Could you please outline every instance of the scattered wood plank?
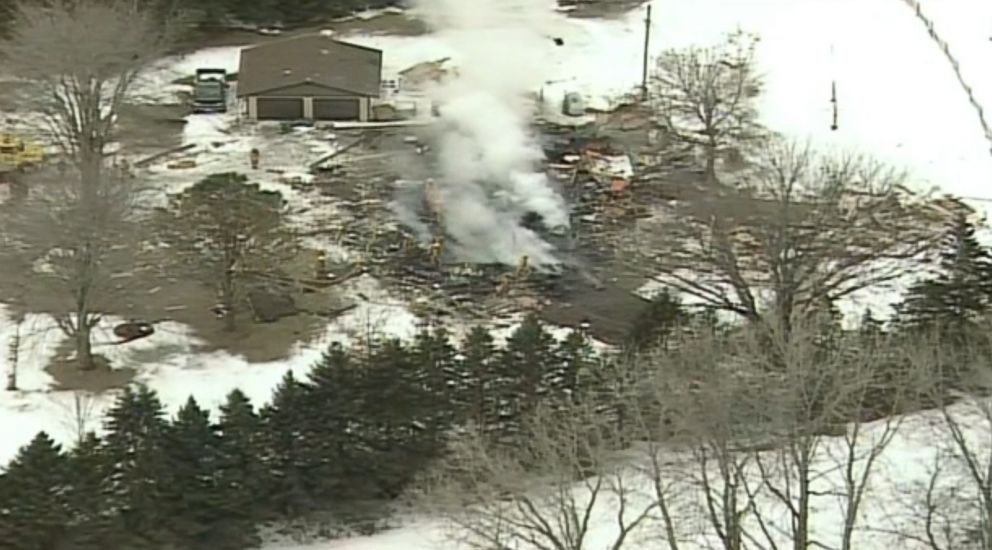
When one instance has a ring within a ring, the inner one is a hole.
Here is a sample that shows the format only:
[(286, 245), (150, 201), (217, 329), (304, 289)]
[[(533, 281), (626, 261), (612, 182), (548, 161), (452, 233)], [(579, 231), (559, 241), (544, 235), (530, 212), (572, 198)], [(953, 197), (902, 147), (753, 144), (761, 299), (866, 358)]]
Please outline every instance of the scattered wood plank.
[(149, 165), (154, 162), (165, 157), (181, 152), (189, 150), (197, 146), (194, 144), (186, 144), (180, 146), (168, 149), (140, 160), (134, 163), (134, 167), (143, 167)]
[(306, 309), (308, 310), (301, 310), (301, 312), (320, 317), (328, 319), (334, 319), (344, 314), (357, 308), (359, 304), (349, 304), (349, 305), (337, 308), (325, 312)]
[(371, 138), (367, 135), (363, 135), (344, 147), (336, 150), (326, 155), (311, 163), (308, 167), (310, 170), (314, 170), (323, 164), (339, 155), (348, 151), (366, 142)]

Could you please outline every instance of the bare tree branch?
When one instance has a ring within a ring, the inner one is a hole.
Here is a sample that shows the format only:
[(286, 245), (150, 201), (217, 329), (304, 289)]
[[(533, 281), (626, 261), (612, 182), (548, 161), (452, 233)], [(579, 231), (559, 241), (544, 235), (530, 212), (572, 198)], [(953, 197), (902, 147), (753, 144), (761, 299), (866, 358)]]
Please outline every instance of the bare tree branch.
[(590, 408), (577, 406), (566, 411), (543, 409), (527, 422), (520, 448), (505, 448), (471, 435), (456, 443), (450, 460), (430, 476), (421, 501), (449, 524), (451, 537), (472, 548), (529, 548), (537, 550), (584, 550), (596, 547), (590, 535), (601, 519), (612, 517), (613, 534), (605, 547), (619, 550), (627, 544), (632, 534), (652, 517), (658, 505), (647, 495), (642, 495), (626, 477), (631, 473), (615, 455), (619, 444), (614, 434)]
[(728, 35), (722, 44), (709, 48), (691, 48), (666, 52), (658, 59), (650, 97), (672, 137), (682, 143), (702, 149), (705, 159), (705, 173), (709, 181), (716, 182), (716, 158), (730, 148), (745, 146), (764, 135), (757, 121), (757, 111), (754, 100), (762, 88), (761, 78), (755, 72), (754, 56), (757, 37), (738, 31)]
[(936, 203), (909, 192), (902, 184), (904, 175), (861, 156), (822, 157), (803, 145), (770, 140), (762, 148), (754, 165), (737, 189), (710, 193), (675, 203), (668, 212), (638, 223), (636, 238), (618, 242), (618, 251), (660, 282), (695, 298), (705, 306), (735, 313), (749, 320), (786, 326), (791, 318), (811, 315), (823, 304), (869, 288), (884, 287), (915, 271), (912, 262), (932, 252), (946, 214)]
[(28, 208), (13, 217), (22, 277), (34, 277), (40, 261), (50, 266), (42, 277), (61, 286), (58, 296), (66, 299), (50, 309), (63, 332), (74, 339), (76, 359), (82, 368), (94, 368), (91, 334), (105, 312), (119, 310), (122, 282), (140, 279), (127, 263), (137, 251), (134, 231), (134, 192), (129, 179), (106, 168), (108, 147), (114, 139), (118, 115), (142, 69), (167, 50), (171, 36), (171, 21), (133, 0), (54, 0), (42, 3), (21, 1), (15, 5), (9, 34), (0, 42), (0, 68), (27, 84), (22, 111), (40, 113), (49, 138), (72, 168), (60, 174), (43, 174), (48, 182), (43, 188), (34, 181)]
[(992, 393), (992, 379), (989, 375), (988, 350), (992, 342), (986, 325), (976, 332), (977, 341), (964, 349), (949, 344), (936, 333), (931, 337), (916, 339), (906, 357), (930, 375), (924, 388), (926, 399), (937, 407), (940, 429), (935, 430), (937, 457), (924, 494), (912, 522), (925, 525), (924, 535), (933, 549), (966, 547), (992, 550), (992, 434), (992, 404), (988, 398)]

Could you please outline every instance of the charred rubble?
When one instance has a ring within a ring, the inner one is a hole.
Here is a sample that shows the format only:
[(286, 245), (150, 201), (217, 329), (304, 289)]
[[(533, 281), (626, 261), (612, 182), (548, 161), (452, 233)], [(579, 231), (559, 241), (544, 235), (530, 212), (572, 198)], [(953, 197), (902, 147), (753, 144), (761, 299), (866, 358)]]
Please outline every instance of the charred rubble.
[(524, 213), (520, 223), (553, 245), (563, 269), (536, 269), (523, 259), (516, 265), (466, 263), (453, 254), (439, 216), (439, 195), (430, 182), (431, 148), (413, 139), (394, 136), (418, 160), (409, 171), (399, 170), (392, 153), (377, 161), (368, 160), (379, 152), (380, 140), (369, 140), (335, 161), (334, 166), (315, 169), (312, 185), (325, 194), (332, 194), (349, 215), (334, 227), (321, 230), (347, 249), (359, 252), (342, 271), (359, 268), (412, 299), (417, 313), (436, 318), (452, 315), (490, 319), (505, 313), (567, 304), (578, 294), (602, 291), (609, 283), (617, 261), (615, 244), (639, 218), (649, 217), (651, 202), (666, 195), (648, 159), (634, 158), (628, 147), (586, 129), (545, 125), (540, 128), (548, 176), (562, 191), (570, 207), (570, 227), (564, 231), (548, 227), (538, 213)]

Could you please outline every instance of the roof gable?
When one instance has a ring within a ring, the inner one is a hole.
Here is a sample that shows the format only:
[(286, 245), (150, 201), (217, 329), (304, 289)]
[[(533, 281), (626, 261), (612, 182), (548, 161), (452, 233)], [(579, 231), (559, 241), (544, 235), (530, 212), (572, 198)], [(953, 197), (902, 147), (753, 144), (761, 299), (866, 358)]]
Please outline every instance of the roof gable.
[(320, 34), (310, 34), (274, 41), (241, 50), (237, 92), (238, 96), (255, 95), (268, 90), (281, 89), (300, 84), (310, 84), (346, 91), (357, 95), (377, 97), (380, 90), (382, 63), (382, 52), (375, 49), (339, 41)]

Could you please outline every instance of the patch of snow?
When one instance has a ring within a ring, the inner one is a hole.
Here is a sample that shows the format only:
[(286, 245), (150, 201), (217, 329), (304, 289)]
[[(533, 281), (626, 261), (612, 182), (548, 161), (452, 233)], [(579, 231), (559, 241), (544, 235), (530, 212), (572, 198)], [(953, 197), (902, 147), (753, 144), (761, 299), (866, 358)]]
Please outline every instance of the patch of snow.
[(0, 304), (0, 367), (0, 391), (6, 387), (8, 372), (13, 366), (11, 347), (15, 334), (19, 332), (20, 341), (17, 353), (17, 387), (22, 391), (43, 391), (52, 387), (53, 379), (44, 369), (54, 356), (65, 337), (50, 315), (38, 314), (27, 314), (18, 328), (12, 313), (7, 306)]
[[(191, 394), (205, 407), (215, 411), (233, 389), (240, 389), (258, 406), (268, 403), (272, 391), (288, 369), (303, 380), (331, 342), (350, 345), (370, 337), (409, 338), (416, 334), (420, 321), (403, 303), (391, 295), (373, 277), (363, 276), (341, 284), (341, 295), (356, 300), (357, 307), (327, 324), (322, 334), (310, 342), (298, 343), (285, 360), (252, 364), (243, 358), (223, 351), (204, 353), (196, 350), (200, 343), (185, 326), (172, 322), (159, 323), (153, 336), (116, 346), (117, 339), (110, 330), (120, 319), (108, 317), (94, 333), (94, 351), (104, 355), (116, 365), (134, 368), (137, 372), (134, 381), (146, 384), (158, 392), (169, 413), (173, 415)], [(73, 418), (74, 399), (79, 395), (85, 397), (90, 418), (87, 428), (99, 432), (102, 428), (103, 416), (113, 401), (115, 392), (93, 395), (51, 389), (52, 379), (44, 371), (63, 337), (45, 316), (29, 315), (25, 324), (19, 371), (20, 391), (0, 393), (0, 468), (41, 429), (63, 444), (71, 445), (77, 436)], [(13, 325), (5, 321), (0, 327), (0, 364), (6, 365), (7, 344)]]
[(186, 123), (183, 127), (183, 134), (182, 139), (184, 144), (192, 143), (207, 144), (213, 141), (221, 141), (231, 139), (227, 129), (236, 119), (236, 115), (230, 112), (223, 114), (191, 114), (185, 118)]
[[(938, 413), (922, 412), (904, 417), (895, 436), (878, 458), (864, 495), (853, 540), (853, 548), (881, 548), (894, 545), (909, 550), (924, 550), (926, 545), (883, 532), (887, 529), (898, 529), (913, 535), (923, 535), (921, 520), (908, 515), (912, 499), (923, 497), (934, 459), (949, 440)], [(462, 547), (448, 538), (445, 526), (437, 520), (422, 517), (410, 521), (406, 526), (370, 536), (291, 545), (276, 542), (265, 546), (265, 550), (408, 550), (455, 550)], [(841, 491), (843, 470), (836, 465), (845, 459), (846, 448), (843, 437), (822, 439), (816, 458), (813, 503), (810, 529), (818, 541), (828, 545), (839, 540), (844, 518), (841, 499), (831, 497), (831, 487)], [(714, 541), (705, 522), (705, 510), (700, 489), (691, 480), (699, 472), (691, 458), (671, 450), (663, 458), (663, 465), (670, 468), (687, 467), (684, 487), (670, 497), (669, 505), (679, 518), (688, 514), (690, 521), (678, 521), (676, 526), (680, 549), (701, 550), (713, 547)], [(589, 548), (609, 548), (615, 536), (615, 499), (605, 498), (594, 507), (586, 543)], [(989, 452), (986, 446), (977, 446), (986, 436), (988, 426), (968, 403), (949, 410), (965, 426), (965, 437), (974, 442), (982, 458)], [(632, 534), (624, 547), (633, 550), (647, 550), (658, 546), (657, 534), (663, 528), (654, 517)], [(788, 527), (788, 511), (766, 491), (755, 503), (763, 518), (771, 524)], [(633, 510), (646, 503), (645, 496), (651, 494), (650, 481), (629, 470), (625, 475), (631, 498), (627, 505)], [(857, 453), (867, 453), (887, 428), (884, 420), (862, 426)], [(777, 545), (788, 545), (784, 533), (772, 528)], [(585, 488), (576, 483), (576, 503), (585, 502)], [(745, 520), (750, 532), (760, 533), (751, 516)], [(632, 460), (646, 460), (635, 448), (630, 454)], [(754, 467), (749, 474), (756, 476), (754, 486), (760, 485), (760, 476)], [(855, 466), (854, 475), (860, 475), (863, 459)], [(547, 518), (557, 517), (553, 511)]]
[(369, 536), (356, 537), (325, 541), (315, 542), (307, 544), (276, 542), (270, 545), (265, 545), (263, 550), (443, 550), (450, 548), (450, 544), (446, 544), (437, 527), (429, 523), (419, 523)]

